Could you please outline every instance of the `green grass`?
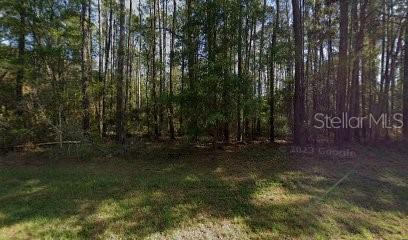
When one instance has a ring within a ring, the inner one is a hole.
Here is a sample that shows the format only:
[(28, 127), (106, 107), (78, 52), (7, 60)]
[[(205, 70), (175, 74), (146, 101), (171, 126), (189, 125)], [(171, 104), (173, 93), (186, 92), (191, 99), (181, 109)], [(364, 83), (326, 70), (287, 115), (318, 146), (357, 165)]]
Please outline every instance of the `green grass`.
[[(147, 147), (142, 151), (133, 150), (124, 158), (106, 156), (91, 160), (65, 159), (48, 159), (45, 154), (27, 158), (22, 164), (21, 156), (15, 163), (10, 163), (15, 157), (9, 157), (0, 164), (0, 239), (404, 239), (408, 238), (408, 208), (407, 159), (408, 153), (396, 148), (364, 148), (359, 150), (359, 158), (351, 160), (304, 156), (290, 156), (283, 151), (264, 145), (242, 147), (241, 149), (229, 148), (224, 151), (163, 146)], [(361, 162), (355, 172), (327, 195), (327, 190), (354, 167), (356, 162)]]

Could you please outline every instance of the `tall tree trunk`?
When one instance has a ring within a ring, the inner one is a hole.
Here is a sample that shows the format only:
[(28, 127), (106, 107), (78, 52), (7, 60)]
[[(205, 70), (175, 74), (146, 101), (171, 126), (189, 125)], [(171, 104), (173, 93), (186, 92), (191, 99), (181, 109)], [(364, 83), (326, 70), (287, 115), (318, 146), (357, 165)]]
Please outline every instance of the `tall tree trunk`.
[(385, 64), (386, 46), (386, 37), (388, 33), (388, 32), (385, 26), (386, 26), (386, 9), (387, 11), (385, 0), (382, 1), (383, 10), (382, 8), (383, 13), (382, 18), (382, 24), (381, 22), (382, 27), (381, 36), (382, 34), (381, 49), (381, 59), (380, 78), (380, 93), (382, 93), (382, 91), (384, 80), (385, 73), (384, 72), (385, 68)]
[(292, 0), (293, 16), (293, 23), (295, 42), (295, 76), (294, 111), (294, 143), (298, 145), (303, 144), (304, 136), (304, 99), (304, 74), (303, 43), (303, 24), (301, 10), (299, 0)]
[[(389, 67), (384, 71), (388, 74), (385, 75), (385, 81), (383, 91), (382, 106), (381, 104), (383, 114), (390, 114), (390, 105), (391, 107), (390, 100), (390, 89), (393, 81), (395, 81), (395, 74), (398, 56), (400, 51), (401, 51), (402, 45), (402, 40), (403, 36), (402, 35), (404, 31), (403, 27), (401, 25), (401, 30), (400, 28), (398, 38), (397, 40), (397, 44), (394, 52), (394, 43), (392, 44), (388, 54), (390, 55), (389, 60), (390, 60)], [(389, 128), (385, 129), (386, 136), (384, 137), (389, 138), (389, 133), (388, 129)]]
[(196, 0), (186, 0), (187, 2), (187, 58), (188, 68), (189, 88), (192, 98), (191, 109), (192, 107), (192, 113), (189, 120), (190, 122), (190, 130), (193, 130), (194, 134), (194, 140), (197, 140), (198, 135), (197, 134), (198, 129), (197, 99), (197, 92), (196, 85), (197, 85), (195, 81), (197, 81), (196, 76), (196, 71), (195, 73), (196, 67), (196, 55), (195, 57), (196, 51), (195, 29), (193, 26), (193, 6)]
[(152, 25), (151, 29), (153, 36), (152, 51), (151, 60), (152, 58), (151, 69), (152, 81), (153, 108), (153, 112), (154, 132), (154, 136), (156, 139), (159, 138), (160, 134), (159, 118), (158, 108), (157, 89), (156, 79), (157, 75), (156, 58), (156, 47), (157, 41), (156, 36), (156, 32), (157, 14), (159, 14), (157, 10), (159, 3), (157, 3), (157, 0), (153, 0), (153, 12)]
[[(98, 53), (98, 82), (103, 85), (103, 78), (102, 74), (103, 68), (103, 58), (102, 43), (103, 45), (102, 38), (102, 32), (101, 11), (101, 5), (100, 0), (97, 1), (98, 11), (98, 48), (99, 46)], [(102, 108), (103, 110), (103, 100), (102, 102), (103, 96), (103, 92), (102, 90), (98, 96), (99, 113), (98, 111), (99, 133), (101, 138), (102, 137), (103, 137), (103, 119), (102, 115), (104, 114)]]
[[(329, 116), (333, 114), (333, 112), (332, 103), (334, 98), (333, 85), (333, 81), (332, 81), (334, 65), (333, 62), (333, 34), (330, 34), (328, 38), (327, 48), (328, 54), (328, 58), (326, 80), (326, 90), (327, 94), (325, 94), (326, 99), (325, 114)], [(329, 14), (328, 24), (328, 28), (332, 30), (332, 16), (333, 15)], [(327, 130), (326, 132), (329, 139), (331, 132)]]
[[(392, 20), (391, 15), (393, 15), (393, 9), (392, 4), (387, 4), (384, 6), (388, 6), (387, 11), (386, 31), (386, 35), (387, 42), (385, 51), (386, 55), (385, 60), (385, 66), (383, 80), (381, 83), (381, 90), (380, 94), (381, 94), (379, 106), (380, 110), (379, 114), (383, 114), (388, 112), (389, 100), (389, 91), (391, 79), (392, 66), (393, 56), (395, 44), (395, 38), (397, 37), (394, 32), (395, 31), (394, 22), (389, 20)], [(388, 138), (389, 134), (387, 129), (385, 129), (385, 137)], [(381, 136), (381, 134), (383, 129), (378, 129)]]
[(170, 52), (170, 65), (169, 86), (170, 93), (169, 110), (169, 129), (170, 137), (173, 141), (175, 138), (174, 121), (173, 117), (174, 117), (173, 96), (173, 70), (175, 63), (175, 49), (174, 51), (175, 45), (175, 39), (177, 12), (177, 1), (173, 0), (173, 13), (172, 26)]
[(133, 32), (131, 28), (132, 28), (132, 24), (133, 6), (132, 1), (130, 1), (129, 6), (128, 26), (127, 45), (127, 49), (126, 58), (127, 56), (126, 63), (126, 68), (125, 97), (125, 102), (124, 106), (125, 112), (126, 113), (130, 110), (131, 104), (131, 93), (130, 88), (131, 90), (132, 76), (132, 57), (133, 53), (132, 48), (132, 34)]
[[(167, 34), (168, 28), (167, 24), (168, 8), (168, 0), (163, 0), (162, 3), (162, 26), (163, 30), (162, 35), (163, 40), (162, 41), (163, 54), (162, 59), (163, 57), (162, 64), (162, 72), (163, 70), (162, 79), (162, 91), (161, 95), (162, 94), (166, 96), (167, 95), (166, 88), (166, 84), (167, 80), (166, 76), (167, 72), (167, 63), (166, 65), (167, 59)], [(165, 119), (165, 115), (167, 106), (163, 104), (162, 103), (161, 118), (161, 126), (163, 126), (163, 123)]]
[(276, 0), (276, 15), (274, 25), (272, 38), (270, 50), (270, 66), (269, 89), (269, 138), (272, 143), (275, 141), (275, 123), (274, 125), (275, 120), (274, 116), (275, 112), (274, 108), (275, 104), (274, 92), (275, 84), (275, 76), (276, 46), (277, 36), (279, 29), (279, 25), (280, 17), (279, 19), (280, 9), (280, 1)]
[(91, 64), (90, 43), (91, 39), (90, 38), (90, 16), (87, 16), (89, 5), (88, 1), (84, 0), (82, 3), (81, 12), (81, 20), (82, 38), (81, 63), (81, 67), (82, 89), (82, 108), (83, 113), (82, 118), (82, 124), (83, 132), (85, 136), (89, 135), (90, 125), (90, 113), (89, 86), (90, 78)]
[(403, 89), (403, 131), (405, 139), (408, 139), (408, 18), (405, 23), (406, 27), (405, 34), (405, 40), (404, 59), (404, 70)]
[(110, 0), (109, 5), (109, 20), (106, 21), (106, 25), (105, 48), (105, 61), (104, 72), (102, 88), (102, 93), (101, 120), (101, 124), (100, 122), (101, 128), (101, 135), (105, 137), (106, 131), (106, 125), (105, 121), (106, 109), (106, 89), (108, 73), (108, 69), (110, 57), (110, 53), (111, 49), (110, 49), (112, 37), (113, 17), (113, 15), (112, 0)]
[[(262, 78), (264, 71), (263, 57), (264, 45), (264, 38), (266, 15), (266, 7), (267, 1), (265, 0), (263, 1), (262, 16), (261, 30), (260, 37), (259, 60), (258, 76), (257, 91), (259, 104), (261, 102), (262, 94)], [(258, 114), (256, 121), (256, 132), (257, 136), (261, 136), (261, 121), (260, 112), (256, 113)]]
[[(186, 66), (185, 51), (185, 44), (183, 44), (181, 50), (181, 78), (180, 89), (180, 93), (182, 96), (185, 92), (185, 70)], [(185, 105), (182, 101), (180, 104), (179, 122), (180, 126), (179, 133), (180, 131), (180, 133), (184, 131), (184, 115)]]
[(16, 75), (16, 103), (17, 115), (21, 117), (23, 113), (22, 109), (23, 99), (23, 83), (24, 75), (25, 51), (26, 19), (26, 11), (24, 2), (23, 0), (19, 6), (20, 21), (18, 37), (18, 67)]
[[(222, 73), (224, 78), (223, 82), (222, 93), (223, 111), (224, 117), (225, 117), (223, 127), (224, 142), (227, 143), (230, 141), (230, 129), (228, 116), (229, 104), (230, 104), (228, 94), (229, 89), (227, 87), (226, 79), (228, 78), (229, 72), (229, 68), (228, 64), (223, 64), (222, 69)], [(226, 15), (227, 14), (223, 14), (223, 32), (222, 43), (221, 45), (223, 49), (222, 54), (223, 59), (227, 59), (228, 57), (228, 47), (229, 45), (227, 33), (228, 33), (228, 19)]]
[(124, 90), (123, 86), (124, 82), (124, 58), (125, 28), (125, 0), (120, 0), (119, 5), (119, 36), (118, 51), (117, 82), (116, 105), (116, 127), (117, 141), (123, 144), (125, 140), (124, 117), (125, 113), (124, 104)]
[(154, 129), (154, 136), (156, 139), (159, 138), (160, 133), (158, 115), (158, 104), (156, 88), (156, 59), (155, 61), (156, 55), (156, 24), (157, 8), (156, 10), (157, 4), (157, 0), (153, 0), (153, 16), (151, 20), (151, 26), (152, 36), (153, 40), (151, 46), (152, 51), (151, 60), (151, 72), (152, 94), (153, 113)]
[(239, 0), (239, 14), (238, 19), (239, 17), (238, 26), (238, 47), (237, 52), (238, 50), (238, 78), (239, 80), (237, 102), (237, 142), (241, 142), (242, 140), (242, 107), (241, 107), (242, 89), (243, 80), (242, 73), (242, 4), (241, 0)]
[[(373, 55), (372, 51), (370, 51), (370, 58), (367, 59), (368, 63), (367, 72), (367, 78), (368, 98), (367, 115), (373, 113), (376, 100), (375, 94), (375, 90), (377, 87), (377, 79), (375, 70), (377, 69), (377, 66), (375, 58)], [(367, 49), (375, 49), (375, 47), (377, 39), (374, 33), (370, 33), (370, 36), (368, 41), (368, 45)], [(366, 139), (368, 140), (372, 140), (373, 129), (368, 127), (369, 126), (366, 122), (364, 128), (366, 129), (367, 135)]]
[[(157, 13), (158, 17), (158, 25), (159, 33), (158, 31), (159, 39), (159, 93), (158, 110), (158, 114), (159, 114), (158, 118), (159, 120), (158, 125), (159, 131), (159, 135), (160, 137), (161, 133), (164, 117), (163, 116), (163, 106), (162, 101), (164, 86), (164, 67), (163, 46), (163, 39), (164, 33), (162, 33), (166, 31), (163, 30), (164, 26), (163, 24), (164, 22), (163, 17), (164, 19), (164, 8), (161, 8), (160, 4), (160, 0), (157, 5), (157, 9), (158, 9)], [(163, 3), (164, 5), (164, 1), (162, 1)]]
[[(352, 68), (353, 66), (352, 75), (352, 83), (351, 92), (352, 96), (351, 111), (351, 117), (359, 117), (360, 113), (360, 81), (359, 83), (361, 57), (363, 50), (363, 43), (365, 30), (366, 12), (366, 8), (369, 0), (363, 0), (363, 1), (360, 7), (360, 12), (359, 21), (357, 21), (357, 16), (355, 19), (354, 29), (356, 32), (354, 43), (354, 58)], [(355, 140), (360, 141), (360, 129), (353, 129), (352, 136)], [(360, 27), (358, 23), (360, 21)]]
[[(113, 86), (114, 86), (115, 82), (115, 71), (117, 63), (116, 58), (117, 60), (117, 53), (114, 46), (116, 45), (117, 41), (118, 30), (117, 29), (117, 21), (115, 16), (112, 23), (112, 34), (110, 52), (110, 60), (109, 77), (109, 81), (107, 81), (105, 90), (106, 92), (107, 101), (106, 106), (107, 118), (112, 121), (109, 122), (115, 122), (112, 120), (116, 117), (114, 108), (113, 107), (115, 100), (114, 101), (115, 95), (115, 90)], [(106, 121), (103, 128), (107, 129), (108, 124), (106, 123), (110, 121)], [(105, 133), (106, 135), (106, 130)]]
[[(141, 73), (142, 69), (141, 65), (142, 53), (142, 36), (139, 36), (138, 41), (139, 46), (138, 49), (138, 75), (137, 94), (137, 118), (139, 119), (141, 107)], [(141, 31), (141, 27), (143, 23), (143, 19), (141, 5), (141, 0), (139, 0), (138, 3), (139, 21), (140, 21), (139, 26), (139, 31)]]
[[(339, 57), (339, 62), (337, 72), (337, 81), (336, 86), (337, 90), (336, 99), (336, 113), (339, 118), (345, 113), (346, 107), (346, 92), (348, 69), (348, 22), (349, 0), (341, 0), (340, 3), (340, 34)], [(336, 141), (343, 144), (345, 136), (345, 130), (341, 128), (336, 131)]]

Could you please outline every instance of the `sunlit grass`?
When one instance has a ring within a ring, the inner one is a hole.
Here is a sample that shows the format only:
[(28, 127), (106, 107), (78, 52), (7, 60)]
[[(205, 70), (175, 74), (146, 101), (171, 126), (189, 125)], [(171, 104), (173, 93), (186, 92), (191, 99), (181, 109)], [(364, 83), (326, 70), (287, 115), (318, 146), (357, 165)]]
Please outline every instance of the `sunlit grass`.
[(408, 237), (407, 202), (407, 178), (402, 165), (406, 156), (393, 152), (393, 162), (379, 154), (373, 165), (372, 159), (354, 174), (326, 196), (325, 192), (353, 166), (353, 160), (315, 160), (305, 164), (300, 156), (291, 156), (267, 146), (257, 146), (234, 151), (213, 152), (209, 150), (179, 149), (136, 152), (124, 158), (100, 159), (70, 162), (65, 161), (47, 162), (38, 166), (5, 166), (0, 169), (0, 239), (283, 239), (402, 239)]

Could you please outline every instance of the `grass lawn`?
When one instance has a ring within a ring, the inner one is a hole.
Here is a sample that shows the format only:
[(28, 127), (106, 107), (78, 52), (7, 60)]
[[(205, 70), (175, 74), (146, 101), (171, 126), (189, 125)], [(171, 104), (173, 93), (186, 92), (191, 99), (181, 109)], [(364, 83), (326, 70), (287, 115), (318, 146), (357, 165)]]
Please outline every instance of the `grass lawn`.
[[(94, 158), (63, 158), (49, 157), (49, 153), (16, 154), (0, 157), (0, 239), (249, 239), (408, 239), (408, 149), (403, 146), (360, 147), (356, 159), (345, 159), (322, 156), (302, 156), (289, 154), (281, 148), (266, 145), (233, 146), (217, 151), (201, 148), (152, 144), (143, 147), (143, 151), (136, 148), (123, 157), (107, 155)], [(342, 178), (341, 182), (332, 188)]]

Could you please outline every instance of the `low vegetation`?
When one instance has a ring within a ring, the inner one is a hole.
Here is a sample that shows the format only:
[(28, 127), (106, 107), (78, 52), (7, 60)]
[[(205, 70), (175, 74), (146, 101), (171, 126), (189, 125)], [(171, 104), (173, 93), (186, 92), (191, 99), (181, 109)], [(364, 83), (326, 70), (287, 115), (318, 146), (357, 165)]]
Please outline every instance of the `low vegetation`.
[(101, 154), (97, 147), (85, 156), (79, 156), (73, 151), (57, 154), (51, 154), (54, 150), (19, 153), (10, 153), (0, 159), (0, 239), (403, 239), (408, 237), (408, 191), (406, 170), (408, 151), (401, 145), (353, 148), (357, 153), (356, 158), (350, 159), (322, 156), (289, 154), (286, 146), (273, 147), (263, 144), (237, 146), (233, 145), (215, 150), (202, 146), (156, 144), (148, 144), (143, 148), (129, 148), (126, 154)]

